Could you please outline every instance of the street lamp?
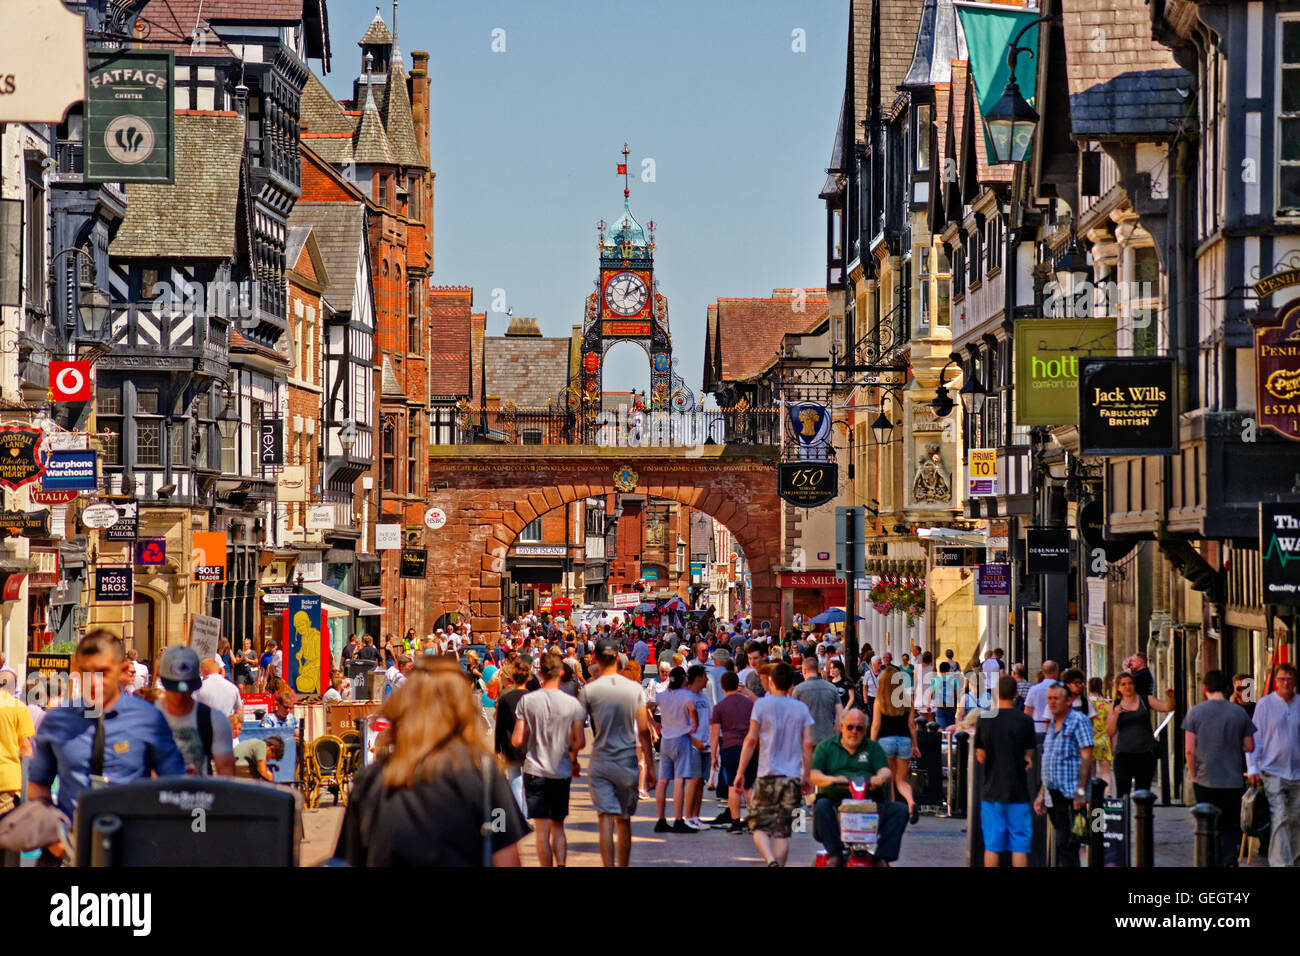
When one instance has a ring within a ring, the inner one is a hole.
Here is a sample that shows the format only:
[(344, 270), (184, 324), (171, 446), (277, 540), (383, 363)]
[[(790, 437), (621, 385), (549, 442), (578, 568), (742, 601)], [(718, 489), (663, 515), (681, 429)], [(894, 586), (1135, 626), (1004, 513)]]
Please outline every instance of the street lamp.
[(94, 285), (94, 276), (93, 271), (89, 279), (90, 285), (84, 289), (78, 304), (82, 322), (87, 332), (93, 337), (98, 337), (104, 326), (111, 309), (110, 303), (106, 295)]
[(968, 414), (977, 414), (981, 412), (986, 399), (986, 393), (984, 385), (979, 381), (972, 362), (972, 367), (958, 393), (964, 407)]
[(1053, 274), (1062, 297), (1073, 296), (1075, 276), (1085, 280), (1092, 276), (1092, 267), (1089, 262), (1087, 254), (1072, 232), (1071, 238), (1061, 256), (1057, 258), (1053, 265)]
[(885, 414), (882, 408), (875, 420), (871, 423), (871, 428), (879, 445), (888, 444), (891, 439), (894, 426), (892, 422)]
[(234, 392), (229, 387), (225, 385), (226, 397), (225, 405), (217, 417), (218, 426), (225, 443), (233, 440), (240, 424), (240, 418), (233, 405)]
[(983, 114), (993, 150), (993, 164), (1021, 163), (1025, 162), (1040, 116), (1021, 95), (1016, 76), (1016, 63), (1021, 52), (1034, 56), (1032, 48), (1019, 46), (1019, 41), (1028, 30), (1040, 23), (1052, 21), (1055, 17), (1041, 17), (1023, 26), (1010, 43), (1007, 61), (1009, 69), (1008, 81), (999, 100)]

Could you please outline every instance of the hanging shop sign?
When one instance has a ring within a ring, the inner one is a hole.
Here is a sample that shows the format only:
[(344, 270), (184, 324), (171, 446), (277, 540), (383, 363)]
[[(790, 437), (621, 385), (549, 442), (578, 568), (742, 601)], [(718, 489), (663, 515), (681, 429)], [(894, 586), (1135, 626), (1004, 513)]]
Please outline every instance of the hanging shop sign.
[(402, 549), (402, 525), (395, 523), (388, 524), (376, 524), (375, 529), (375, 551)]
[(778, 463), (778, 494), (781, 499), (795, 506), (808, 508), (820, 506), (834, 500), (838, 493), (838, 467), (833, 463), (815, 463), (794, 461)]
[(1263, 298), (1282, 288), (1300, 285), (1300, 268), (1291, 268), (1263, 277), (1252, 285), (1252, 289), (1256, 292), (1257, 297)]
[(959, 547), (941, 547), (933, 548), (932, 555), (933, 566), (938, 568), (949, 567), (964, 567), (971, 563), (967, 560), (968, 554), (966, 549)]
[(279, 466), (284, 465), (284, 421), (280, 418), (264, 418), (259, 421), (259, 464), (264, 467)]
[(133, 597), (133, 567), (104, 567), (95, 569), (94, 575), (95, 585), (95, 600), (103, 602), (118, 602), (131, 601)]
[(1070, 534), (1068, 529), (1028, 529), (1027, 534), (1027, 551), (1026, 574), (1068, 574), (1070, 569)]
[(1016, 416), (1019, 425), (1070, 425), (1078, 422), (1078, 361), (1083, 356), (1114, 355), (1116, 323), (1114, 316), (1083, 319), (1018, 319), (1014, 332)]
[(90, 362), (86, 360), (76, 361), (62, 361), (52, 360), (49, 364), (50, 396), (53, 402), (81, 402), (90, 401), (92, 394), (92, 388), (90, 376)]
[(288, 646), (284, 657), (287, 681), (297, 694), (320, 694), (328, 684), (329, 650), (324, 625), (324, 615), (321, 598), (316, 595), (289, 595), (288, 607), (285, 613), (284, 632), (287, 636)]
[(423, 548), (401, 548), (400, 573), (400, 578), (422, 579), (426, 576), (427, 560), (427, 549)]
[(1300, 503), (1261, 503), (1259, 514), (1259, 538), (1261, 554), (1263, 604), (1300, 605)]
[[(72, 654), (29, 653), (26, 656), (26, 670), (28, 674), (39, 673), (49, 680), (65, 681), (70, 677)], [(68, 686), (63, 683), (53, 685), (59, 687)]]
[(990, 563), (978, 565), (975, 578), (975, 587), (972, 603), (977, 606), (989, 606), (1008, 605), (1010, 601), (1010, 565), (1006, 563)]
[(138, 504), (131, 502), (123, 505), (121, 509), (121, 518), (105, 531), (105, 540), (128, 541), (135, 541), (138, 536)]
[(85, 98), (85, 76), (81, 69), (86, 41), (84, 17), (68, 9), (61, 0), (27, 0), (23, 3), (6, 2), (4, 28), (0, 32), (0, 114), (7, 122), (60, 123), (70, 107)]
[(1280, 315), (1276, 322), (1256, 326), (1256, 404), (1258, 427), (1269, 429), (1290, 440), (1300, 440), (1300, 299), (1295, 299)]
[(0, 530), (12, 536), (21, 536), (31, 538), (50, 538), (50, 519), (51, 515), (48, 509), (37, 511), (30, 512), (12, 511), (0, 511)]
[(166, 560), (166, 538), (144, 538), (137, 541), (135, 552), (135, 564), (145, 566), (162, 566)]
[(0, 427), (0, 485), (15, 490), (39, 478), (43, 472), (40, 454), (44, 434), (41, 430), (19, 426)]
[(111, 527), (121, 520), (121, 513), (113, 505), (101, 502), (90, 505), (83, 510), (81, 517), (82, 524), (88, 528), (102, 529)]
[(831, 415), (825, 406), (810, 402), (796, 402), (787, 406), (792, 432), (801, 446), (824, 445), (831, 430)]
[(85, 178), (86, 182), (172, 183), (174, 179), (173, 72), (173, 54), (169, 51), (116, 50), (109, 52), (90, 52), (87, 57), (85, 124)]
[(779, 574), (779, 585), (781, 589), (806, 588), (845, 588), (845, 579), (833, 571), (819, 572), (785, 573)]
[(277, 502), (307, 502), (307, 482), (305, 466), (300, 465), (282, 466), (276, 478)]
[(968, 497), (977, 497), (996, 496), (998, 492), (998, 466), (997, 449), (969, 449), (968, 454)]
[(306, 529), (310, 531), (319, 530), (329, 530), (334, 527), (335, 517), (334, 507), (328, 504), (312, 506), (308, 508), (306, 516)]
[(1177, 452), (1176, 366), (1173, 357), (1103, 357), (1087, 356), (1079, 359), (1079, 408), (1080, 454), (1098, 456), (1123, 455), (1171, 455)]
[(227, 559), (227, 536), (225, 532), (194, 532), (194, 541), (192, 555), (192, 569), (195, 582), (224, 583), (226, 579)]
[(70, 490), (74, 491), (95, 490), (98, 486), (97, 451), (54, 451), (48, 455), (41, 481), (43, 490)]
[(44, 489), (30, 489), (29, 494), (30, 499), (33, 504), (52, 506), (69, 504), (78, 497), (78, 492), (74, 490), (60, 490), (52, 491)]
[(1094, 551), (1101, 550), (1106, 563), (1115, 563), (1126, 557), (1137, 546), (1135, 541), (1112, 540), (1105, 537), (1104, 530), (1104, 506), (1101, 499), (1092, 499), (1077, 510), (1076, 524), (1079, 535), (1089, 553), (1088, 574), (1092, 573), (1093, 562), (1091, 558)]
[(432, 530), (438, 530), (445, 526), (447, 519), (447, 514), (442, 508), (436, 507), (432, 507), (425, 512), (424, 519), (426, 526)]

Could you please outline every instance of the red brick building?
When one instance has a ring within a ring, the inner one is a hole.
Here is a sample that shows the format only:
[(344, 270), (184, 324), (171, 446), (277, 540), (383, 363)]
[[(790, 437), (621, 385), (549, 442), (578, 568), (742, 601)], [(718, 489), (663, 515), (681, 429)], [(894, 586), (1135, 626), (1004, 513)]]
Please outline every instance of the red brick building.
[[(336, 102), (315, 76), (309, 79), (302, 101), (302, 139), (312, 152), (304, 150), (302, 202), (364, 201), (375, 313), (374, 393), (377, 404), (373, 483), (377, 498), (374, 523), (401, 525), (404, 549), (427, 548), (423, 517), (427, 507), (427, 448), (430, 432), (430, 320), (428, 278), (432, 271), (432, 208), (434, 175), (429, 169), (429, 85), (426, 53), (414, 52), (411, 73), (407, 76), (398, 41), (377, 13), (360, 42), (362, 71), (355, 81), (353, 101)], [(380, 601), (385, 609), (383, 630), (397, 634), (413, 627), (420, 636), (431, 631), (429, 579), (401, 578), (401, 550), (380, 551)]]

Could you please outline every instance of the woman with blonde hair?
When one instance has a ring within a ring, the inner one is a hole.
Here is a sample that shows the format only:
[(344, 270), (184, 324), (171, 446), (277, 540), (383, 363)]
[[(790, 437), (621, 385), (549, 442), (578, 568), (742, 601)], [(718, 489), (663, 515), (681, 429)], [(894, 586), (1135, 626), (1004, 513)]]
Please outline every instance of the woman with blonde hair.
[(871, 739), (877, 742), (885, 754), (897, 790), (907, 802), (911, 823), (915, 824), (919, 818), (910, 781), (910, 759), (921, 756), (916, 739), (916, 727), (913, 711), (913, 697), (903, 672), (892, 664), (879, 675), (879, 688), (871, 726)]
[(378, 738), (376, 762), (357, 773), (334, 855), (354, 866), (520, 866), (518, 843), (530, 831), (485, 741), (475, 691), (456, 661), (445, 658), (422, 658), (409, 673), (406, 682), (386, 699), (380, 712), (390, 725)]

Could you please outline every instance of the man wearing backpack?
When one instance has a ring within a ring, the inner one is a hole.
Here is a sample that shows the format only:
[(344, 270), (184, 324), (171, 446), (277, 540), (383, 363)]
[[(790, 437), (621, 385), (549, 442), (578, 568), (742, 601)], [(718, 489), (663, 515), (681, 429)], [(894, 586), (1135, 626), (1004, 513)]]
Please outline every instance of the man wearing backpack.
[(194, 700), (194, 694), (202, 685), (200, 661), (195, 651), (188, 647), (176, 645), (165, 650), (159, 665), (159, 678), (165, 690), (156, 704), (169, 725), (175, 742), (186, 762), (189, 774), (210, 775), (215, 767), (216, 775), (235, 776), (232, 733), (228, 717), (202, 703)]

